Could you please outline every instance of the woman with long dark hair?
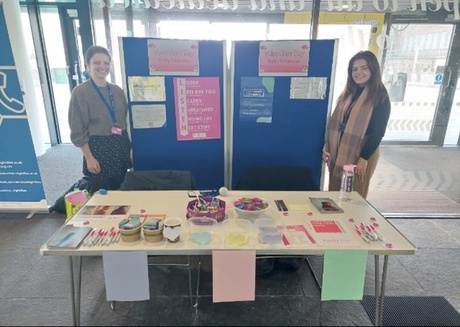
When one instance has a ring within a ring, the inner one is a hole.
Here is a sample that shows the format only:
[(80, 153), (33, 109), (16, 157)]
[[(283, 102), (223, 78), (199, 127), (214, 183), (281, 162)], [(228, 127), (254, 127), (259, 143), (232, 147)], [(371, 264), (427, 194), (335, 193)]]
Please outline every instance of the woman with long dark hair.
[(346, 86), (338, 98), (336, 107), (327, 125), (325, 144), (323, 148), (322, 159), (329, 167), (329, 191), (340, 191), (341, 176), (344, 165), (349, 164), (356, 165), (355, 170), (356, 177), (354, 183), (354, 190), (365, 198), (367, 197), (370, 180), (375, 170), (379, 157), (379, 146), (384, 135), (390, 115), (391, 105), (387, 91), (382, 81), (380, 65), (375, 55), (369, 51), (360, 51), (350, 59), (348, 67), (348, 76)]

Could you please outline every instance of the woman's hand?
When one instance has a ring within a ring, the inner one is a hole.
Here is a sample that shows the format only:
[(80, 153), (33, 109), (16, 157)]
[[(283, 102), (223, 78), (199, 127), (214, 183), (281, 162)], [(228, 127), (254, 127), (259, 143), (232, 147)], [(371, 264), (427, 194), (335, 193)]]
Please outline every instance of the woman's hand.
[(100, 165), (98, 161), (93, 155), (89, 146), (88, 143), (87, 143), (80, 147), (80, 148), (86, 160), (87, 168), (89, 172), (93, 174), (97, 174), (100, 173), (101, 169)]
[(327, 164), (328, 166), (330, 162), (330, 153), (323, 150), (322, 153), (322, 158), (323, 162)]
[(98, 160), (93, 157), (88, 160), (86, 160), (87, 164), (88, 171), (93, 174), (97, 174), (100, 173), (101, 169), (100, 170), (100, 165), (98, 161)]
[(359, 158), (359, 159), (356, 165), (355, 170), (356, 173), (362, 181), (362, 178), (366, 175), (367, 165), (367, 160), (363, 159), (364, 158)]

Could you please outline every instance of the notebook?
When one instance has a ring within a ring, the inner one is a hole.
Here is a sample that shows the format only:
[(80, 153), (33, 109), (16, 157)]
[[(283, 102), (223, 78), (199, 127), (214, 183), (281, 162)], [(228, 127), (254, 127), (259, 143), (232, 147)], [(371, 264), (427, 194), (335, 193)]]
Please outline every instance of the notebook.
[(318, 198), (310, 197), (310, 200), (317, 210), (321, 213), (340, 213), (344, 212), (342, 208), (337, 205), (332, 199), (328, 198)]
[(73, 249), (78, 248), (87, 235), (91, 232), (92, 228), (90, 227), (80, 227), (65, 225), (60, 229), (51, 237), (47, 243), (47, 247), (67, 248), (71, 248)]

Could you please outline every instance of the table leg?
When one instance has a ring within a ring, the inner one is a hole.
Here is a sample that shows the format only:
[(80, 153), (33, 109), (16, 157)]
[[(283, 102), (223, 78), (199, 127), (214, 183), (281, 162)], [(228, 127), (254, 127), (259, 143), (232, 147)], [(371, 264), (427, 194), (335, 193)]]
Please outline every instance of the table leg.
[(379, 311), (380, 300), (379, 302), (380, 296), (380, 280), (379, 282), (380, 277), (379, 258), (378, 254), (374, 256), (375, 262), (375, 269), (374, 267), (375, 273), (375, 288), (374, 286), (375, 292), (375, 325), (379, 326), (378, 325), (379, 317), (378, 317), (380, 310)]
[(380, 296), (379, 303), (380, 301), (379, 309), (379, 313), (378, 318), (379, 316), (378, 326), (382, 326), (383, 313), (384, 299), (385, 295), (386, 281), (388, 266), (388, 261), (389, 257), (388, 255), (384, 255), (384, 260), (382, 277), (382, 281), (380, 289)]
[(191, 268), (190, 257), (191, 256), (187, 255), (187, 264), (188, 268), (189, 282), (189, 286), (190, 302), (192, 307), (194, 307), (193, 298), (192, 282), (191, 279)]
[(75, 326), (77, 326), (75, 299), (75, 289), (74, 278), (73, 261), (71, 256), (69, 256), (69, 262), (70, 282), (70, 290), (71, 294), (72, 310), (72, 324)]
[(197, 279), (196, 292), (195, 303), (193, 307), (197, 308), (198, 307), (199, 291), (200, 284), (201, 270), (201, 258), (202, 257), (198, 256), (198, 266)]
[(72, 321), (74, 326), (80, 326), (80, 314), (81, 292), (81, 278), (82, 260), (80, 256), (76, 257), (78, 266), (77, 269), (77, 276), (75, 276), (74, 269), (74, 257), (70, 256), (69, 258), (70, 278), (71, 289), (72, 315)]
[(382, 274), (382, 279), (380, 284), (379, 281), (379, 276), (380, 272), (379, 267), (379, 257), (377, 254), (375, 257), (375, 326), (382, 326), (383, 320), (383, 311), (385, 292), (387, 274), (388, 266), (388, 255), (384, 255), (383, 269)]

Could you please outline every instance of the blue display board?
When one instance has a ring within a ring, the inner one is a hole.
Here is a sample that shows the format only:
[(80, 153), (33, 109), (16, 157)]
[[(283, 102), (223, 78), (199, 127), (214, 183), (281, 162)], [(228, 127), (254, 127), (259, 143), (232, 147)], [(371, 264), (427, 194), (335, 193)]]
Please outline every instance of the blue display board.
[(47, 210), (47, 205), (38, 165), (35, 153), (28, 121), (12, 50), (5, 19), (3, 4), (0, 5), (0, 125), (0, 210), (11, 211), (36, 211)]
[[(307, 96), (291, 96), (292, 88), (300, 85), (293, 81), (293, 76), (269, 76), (259, 77), (259, 49), (260, 41), (235, 41), (233, 51), (232, 78), (233, 94), (232, 145), (231, 184), (233, 189), (240, 177), (248, 168), (262, 166), (270, 167), (277, 166), (296, 166), (309, 168), (319, 190), (322, 173), (322, 161), (321, 156), (329, 107), (329, 99), (331, 88), (331, 77), (333, 72), (335, 51), (335, 40), (310, 40), (310, 47), (307, 79), (314, 89), (325, 88), (323, 97), (315, 98), (314, 92), (306, 92)], [(258, 92), (264, 95), (262, 100), (257, 100)], [(254, 94), (254, 99), (246, 98), (246, 94)], [(255, 115), (252, 119), (247, 115), (251, 113), (251, 107)], [(259, 79), (259, 88), (256, 87)], [(258, 112), (257, 108), (263, 109)]]
[[(130, 131), (133, 149), (133, 162), (135, 170), (173, 169), (191, 171), (199, 189), (217, 189), (225, 184), (225, 134), (224, 127), (225, 113), (224, 106), (225, 60), (224, 45), (223, 41), (196, 41), (198, 45), (199, 74), (193, 77), (178, 74), (164, 76), (164, 81), (166, 96), (164, 101), (140, 101), (128, 93), (128, 102), (130, 109)], [(193, 78), (202, 77), (218, 78), (218, 83), (220, 119), (218, 123), (220, 134), (219, 138), (192, 140), (179, 140), (176, 125), (177, 121), (174, 78)], [(122, 43), (122, 59), (125, 87), (128, 91), (130, 77), (145, 77), (152, 76), (149, 65), (148, 42), (153, 38), (144, 38), (126, 37), (121, 39)], [(161, 128), (144, 126), (141, 128), (133, 123), (133, 119), (139, 119), (133, 109), (140, 105), (148, 117), (157, 105), (166, 107), (165, 123)]]

